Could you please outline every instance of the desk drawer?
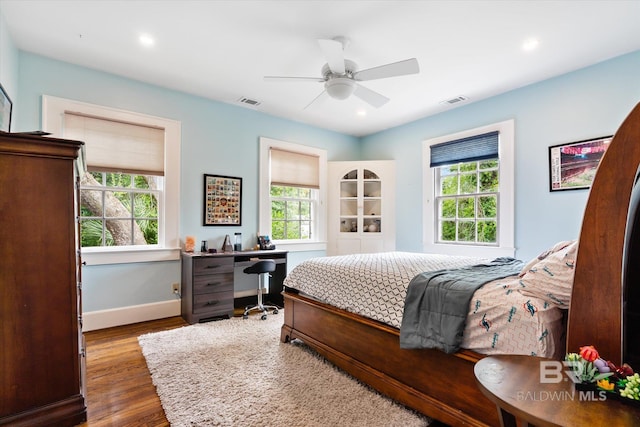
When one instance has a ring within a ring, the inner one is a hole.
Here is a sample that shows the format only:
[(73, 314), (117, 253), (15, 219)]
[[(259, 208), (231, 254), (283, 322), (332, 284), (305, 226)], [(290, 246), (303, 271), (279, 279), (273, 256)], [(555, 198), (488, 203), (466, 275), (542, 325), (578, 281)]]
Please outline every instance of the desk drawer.
[(233, 270), (229, 273), (214, 274), (199, 276), (195, 276), (193, 282), (193, 291), (194, 295), (216, 292), (227, 292), (233, 295), (234, 289), (234, 275)]
[(233, 273), (234, 262), (233, 257), (206, 257), (202, 258), (194, 259), (193, 270), (193, 275), (199, 275), (217, 273)]
[(234, 301), (232, 292), (216, 292), (206, 294), (196, 295), (193, 304), (193, 314), (199, 314), (206, 313), (211, 316), (220, 315), (225, 315), (233, 312), (233, 303)]

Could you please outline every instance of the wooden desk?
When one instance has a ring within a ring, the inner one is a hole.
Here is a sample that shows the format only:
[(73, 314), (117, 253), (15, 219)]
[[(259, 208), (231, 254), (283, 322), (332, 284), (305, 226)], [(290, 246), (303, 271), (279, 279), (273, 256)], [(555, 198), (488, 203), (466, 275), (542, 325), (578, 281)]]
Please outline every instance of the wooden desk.
[(269, 293), (264, 295), (265, 300), (272, 304), (283, 306), (283, 298), (281, 294), (283, 288), (283, 282), (287, 273), (287, 251), (281, 250), (248, 251), (211, 253), (182, 253), (181, 316), (191, 324), (220, 318), (233, 316), (234, 306), (240, 307), (249, 304), (255, 304), (256, 297), (239, 298), (234, 301), (234, 271), (236, 267), (245, 268), (262, 259), (273, 259), (276, 264), (276, 269), (271, 275)]
[(601, 400), (598, 392), (576, 391), (572, 382), (564, 373), (562, 382), (540, 383), (540, 362), (551, 360), (527, 356), (509, 355), (506, 356), (489, 356), (476, 363), (474, 371), (479, 388), (486, 397), (496, 404), (504, 427), (524, 427), (532, 425), (537, 427), (556, 426), (614, 426), (618, 427), (629, 426), (640, 426), (640, 407), (611, 399)]

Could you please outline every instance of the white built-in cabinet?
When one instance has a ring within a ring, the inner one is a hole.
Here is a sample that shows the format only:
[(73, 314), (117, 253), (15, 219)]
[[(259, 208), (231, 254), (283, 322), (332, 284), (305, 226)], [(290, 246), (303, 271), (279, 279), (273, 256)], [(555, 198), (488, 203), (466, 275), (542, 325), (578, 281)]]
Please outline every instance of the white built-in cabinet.
[(328, 204), (329, 215), (327, 255), (382, 252), (395, 250), (395, 161), (341, 161), (328, 163), (329, 188), (328, 192), (329, 200)]

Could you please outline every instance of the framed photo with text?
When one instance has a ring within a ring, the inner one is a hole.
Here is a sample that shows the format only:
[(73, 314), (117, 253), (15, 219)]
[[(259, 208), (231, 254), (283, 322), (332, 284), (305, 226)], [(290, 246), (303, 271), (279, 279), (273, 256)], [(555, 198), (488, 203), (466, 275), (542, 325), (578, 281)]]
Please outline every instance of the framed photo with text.
[(203, 226), (241, 226), (242, 185), (242, 178), (235, 177), (204, 174), (204, 201)]
[(11, 126), (12, 107), (12, 103), (8, 95), (2, 85), (0, 83), (0, 131), (10, 132)]
[(612, 140), (612, 136), (606, 136), (597, 138), (569, 143), (556, 145), (549, 147), (549, 157), (550, 191), (585, 189), (590, 188), (594, 178), (596, 170), (602, 157)]

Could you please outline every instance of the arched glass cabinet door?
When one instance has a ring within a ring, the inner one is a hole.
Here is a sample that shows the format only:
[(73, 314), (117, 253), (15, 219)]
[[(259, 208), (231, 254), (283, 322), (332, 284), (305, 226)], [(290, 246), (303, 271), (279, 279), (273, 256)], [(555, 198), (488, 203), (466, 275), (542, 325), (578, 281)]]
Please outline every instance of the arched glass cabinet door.
[(341, 177), (340, 184), (340, 214), (339, 218), (340, 222), (340, 233), (357, 233), (358, 231), (358, 175), (358, 169), (351, 170)]
[(362, 228), (363, 232), (376, 233), (380, 233), (382, 226), (382, 183), (380, 177), (375, 172), (368, 169), (363, 169), (363, 189), (362, 193), (363, 197)]

